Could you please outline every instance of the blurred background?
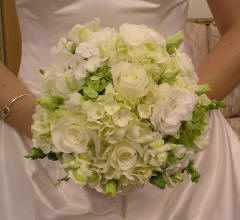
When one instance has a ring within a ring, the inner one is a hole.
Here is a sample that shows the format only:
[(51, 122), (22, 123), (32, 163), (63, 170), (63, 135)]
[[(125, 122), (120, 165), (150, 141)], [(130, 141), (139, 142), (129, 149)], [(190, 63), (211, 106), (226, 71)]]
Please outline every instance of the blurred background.
[(188, 14), (188, 18), (211, 18), (213, 17), (211, 12), (206, 1), (207, 0), (189, 0), (189, 7)]

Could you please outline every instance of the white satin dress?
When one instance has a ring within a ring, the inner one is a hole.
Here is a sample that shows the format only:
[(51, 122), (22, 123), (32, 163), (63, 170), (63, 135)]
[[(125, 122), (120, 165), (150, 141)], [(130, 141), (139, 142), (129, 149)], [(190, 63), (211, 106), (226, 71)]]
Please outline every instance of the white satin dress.
[[(158, 29), (167, 36), (179, 30), (183, 30), (188, 6), (186, 0), (40, 0), (16, 0), (16, 4), (22, 33), (22, 61), (20, 69), (19, 78), (35, 95), (39, 96), (39, 83), (40, 75), (38, 70), (46, 67), (50, 59), (50, 48), (57, 43), (58, 38), (65, 36), (74, 24), (78, 23), (82, 24), (96, 17), (100, 18), (102, 26), (113, 26), (117, 27), (124, 22), (139, 24), (145, 24)], [(240, 144), (238, 138), (229, 126), (219, 111), (211, 111), (210, 116), (210, 142), (207, 150), (197, 155), (196, 160), (196, 166), (201, 174), (200, 183), (191, 183), (190, 178), (186, 178), (184, 182), (172, 189), (161, 190), (152, 185), (148, 184), (142, 188), (131, 191), (127, 197), (127, 220), (240, 220)], [(65, 176), (58, 168), (58, 162), (45, 161), (34, 161), (25, 159), (24, 156), (31, 151), (32, 145), (31, 140), (23, 136), (5, 124), (1, 123), (0, 146), (0, 220), (119, 220), (123, 218), (116, 213), (114, 199), (109, 199), (89, 187), (80, 188), (71, 183), (63, 183), (56, 189), (53, 184), (56, 179)]]

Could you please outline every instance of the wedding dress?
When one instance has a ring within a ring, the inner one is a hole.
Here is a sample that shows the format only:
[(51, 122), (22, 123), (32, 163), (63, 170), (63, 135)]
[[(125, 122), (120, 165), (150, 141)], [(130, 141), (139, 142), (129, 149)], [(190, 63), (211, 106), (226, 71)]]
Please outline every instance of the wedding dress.
[[(39, 83), (40, 75), (37, 70), (46, 67), (50, 59), (50, 48), (55, 45), (60, 37), (65, 36), (74, 24), (78, 23), (82, 24), (99, 16), (102, 26), (116, 27), (125, 22), (137, 24), (145, 24), (158, 29), (166, 36), (170, 35), (183, 28), (188, 6), (187, 1), (183, 0), (53, 0), (15, 0), (22, 34), (22, 61), (20, 69), (19, 78), (35, 95), (39, 96)], [(196, 184), (191, 182), (190, 178), (186, 178), (184, 182), (172, 189), (161, 190), (150, 184), (138, 189), (130, 191), (126, 198), (127, 206), (127, 219), (132, 220), (240, 220), (240, 173), (238, 169), (240, 165), (240, 142), (219, 111), (211, 111), (210, 116), (210, 140), (208, 149), (196, 156), (196, 166), (201, 174), (200, 182)], [(54, 188), (54, 182), (59, 178), (64, 176), (63, 172), (58, 169), (58, 162), (45, 161), (34, 161), (23, 158), (31, 151), (32, 143), (30, 139), (20, 134), (4, 123), (1, 123), (0, 150), (0, 220), (117, 220), (123, 218), (115, 212), (115, 199), (108, 199), (103, 195), (87, 187), (81, 188), (71, 183), (62, 183), (58, 188)]]

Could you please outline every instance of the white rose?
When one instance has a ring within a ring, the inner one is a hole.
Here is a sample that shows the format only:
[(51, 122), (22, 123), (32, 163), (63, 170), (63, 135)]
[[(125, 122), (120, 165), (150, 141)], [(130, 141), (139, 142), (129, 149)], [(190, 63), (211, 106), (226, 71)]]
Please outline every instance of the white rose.
[(120, 26), (120, 29), (119, 27), (121, 37), (123, 38), (125, 42), (132, 46), (137, 46), (142, 44), (151, 42), (153, 41), (157, 43), (158, 44), (165, 44), (166, 42), (165, 38), (159, 34), (159, 33), (154, 30), (150, 28), (145, 25), (138, 25), (126, 23)]
[(77, 54), (83, 57), (84, 58), (88, 58), (94, 56), (99, 56), (99, 47), (98, 49), (97, 44), (95, 40), (91, 40), (91, 41), (84, 42), (79, 44), (77, 48), (76, 49), (76, 54)]
[(196, 98), (194, 94), (183, 88), (174, 87), (169, 91), (168, 98), (165, 100), (159, 101), (155, 104), (151, 118), (150, 117), (151, 122), (155, 128), (165, 134), (173, 134), (177, 132), (181, 125), (181, 121), (187, 121), (191, 119), (193, 110), (196, 104)]
[(90, 138), (85, 125), (84, 121), (79, 118), (70, 118), (72, 119), (65, 120), (61, 120), (52, 126), (52, 141), (56, 148), (59, 152), (70, 153), (74, 152), (75, 153), (82, 153), (86, 151), (87, 149), (88, 143)]
[(121, 62), (113, 66), (111, 70), (113, 79), (113, 83), (117, 91), (126, 98), (133, 99), (135, 99), (139, 97), (143, 97), (148, 91), (148, 85), (149, 79), (143, 67), (139, 65), (125, 62)]
[(120, 142), (115, 144), (114, 145), (113, 151), (110, 157), (110, 162), (113, 168), (114, 168), (117, 170), (126, 170), (130, 169), (135, 166), (137, 159), (138, 153), (141, 157), (143, 155), (143, 151), (140, 145), (136, 143), (125, 141), (127, 140), (124, 140)]

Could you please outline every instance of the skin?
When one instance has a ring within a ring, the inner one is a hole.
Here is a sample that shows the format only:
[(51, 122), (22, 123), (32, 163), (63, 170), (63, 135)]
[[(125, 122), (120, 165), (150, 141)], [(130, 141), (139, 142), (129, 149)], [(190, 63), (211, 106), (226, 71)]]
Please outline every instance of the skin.
[(211, 9), (218, 28), (221, 34), (221, 38), (217, 45), (213, 49), (201, 64), (197, 72), (200, 78), (199, 84), (207, 83), (212, 87), (212, 91), (208, 93), (209, 98), (221, 100), (223, 98), (240, 82), (240, 12), (240, 0), (208, 0), (208, 3)]
[[(213, 50), (209, 54), (202, 63), (197, 71), (200, 79), (199, 84), (207, 83), (211, 86), (212, 90), (208, 95), (211, 99), (221, 99), (227, 95), (240, 81), (240, 4), (240, 0), (207, 0), (214, 16), (217, 25), (221, 34), (221, 39)], [(30, 128), (32, 123), (32, 114), (34, 113), (35, 103), (35, 98), (27, 96), (14, 103), (11, 109), (12, 113), (6, 122), (20, 132), (29, 137), (31, 137), (31, 132)], [(22, 93), (30, 93), (28, 89), (0, 62), (0, 110), (6, 105), (9, 104), (12, 99)]]

